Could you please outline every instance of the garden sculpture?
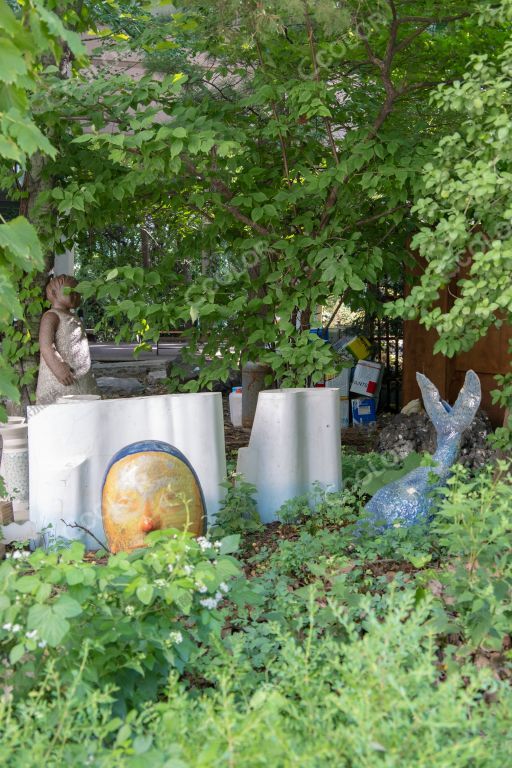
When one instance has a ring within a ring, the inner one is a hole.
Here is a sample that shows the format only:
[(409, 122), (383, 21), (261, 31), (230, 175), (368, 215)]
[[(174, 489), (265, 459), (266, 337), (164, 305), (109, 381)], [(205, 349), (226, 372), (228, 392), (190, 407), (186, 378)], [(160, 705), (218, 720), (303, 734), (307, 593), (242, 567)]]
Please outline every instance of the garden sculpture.
[[(416, 376), (423, 397), (424, 407), (436, 430), (437, 436), (437, 449), (433, 456), (435, 465), (416, 468), (402, 478), (391, 483), (380, 489), (365, 507), (370, 522), (381, 528), (388, 528), (393, 525), (409, 526), (430, 519), (433, 503), (432, 488), (441, 486), (449, 476), (451, 467), (457, 458), (463, 432), (469, 427), (478, 409), (481, 399), (481, 387), (479, 379), (475, 372), (470, 370), (466, 375), (464, 384), (453, 407), (442, 401), (435, 385), (424, 375), (417, 372)], [(437, 475), (438, 480), (432, 480), (432, 475)]]
[(106, 471), (102, 492), (102, 514), (104, 528), (110, 550), (115, 553), (145, 546), (145, 536), (152, 531), (174, 528), (187, 531), (197, 536), (205, 532), (206, 514), (203, 493), (194, 469), (184, 455), (174, 447), (162, 441), (142, 441), (127, 446), (113, 456)]
[(41, 357), (36, 394), (36, 404), (45, 405), (55, 403), (60, 396), (69, 395), (98, 394), (95, 380), (91, 368), (91, 361), (87, 337), (81, 321), (72, 311), (80, 305), (80, 295), (72, 289), (78, 284), (72, 276), (61, 275), (52, 279), (47, 285), (46, 294), (52, 306), (42, 317), (39, 334)]

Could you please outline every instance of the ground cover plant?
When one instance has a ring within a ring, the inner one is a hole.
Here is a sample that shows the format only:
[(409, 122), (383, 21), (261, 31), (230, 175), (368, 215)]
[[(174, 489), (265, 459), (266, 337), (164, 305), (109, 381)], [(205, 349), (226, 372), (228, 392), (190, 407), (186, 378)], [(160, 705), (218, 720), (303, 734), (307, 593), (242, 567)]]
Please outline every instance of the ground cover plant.
[[(28, 556), (16, 551), (1, 565), (0, 638), (3, 665), (0, 704), (1, 755), (3, 765), (192, 766), (327, 766), (506, 766), (512, 738), (510, 649), (512, 566), (510, 558), (512, 539), (510, 466), (503, 462), (472, 477), (459, 467), (440, 496), (431, 527), (407, 529), (396, 526), (378, 539), (356, 526), (364, 499), (349, 475), (345, 492), (323, 496), (314, 512), (305, 499), (286, 506), (283, 521), (256, 531), (249, 517), (249, 530), (196, 541), (181, 532), (154, 536), (149, 548), (138, 553), (90, 559), (78, 544), (53, 552), (38, 551)], [(372, 455), (350, 457), (353, 477), (373, 463)], [(224, 528), (233, 518), (233, 500), (228, 500)], [(238, 492), (241, 514), (249, 508)]]

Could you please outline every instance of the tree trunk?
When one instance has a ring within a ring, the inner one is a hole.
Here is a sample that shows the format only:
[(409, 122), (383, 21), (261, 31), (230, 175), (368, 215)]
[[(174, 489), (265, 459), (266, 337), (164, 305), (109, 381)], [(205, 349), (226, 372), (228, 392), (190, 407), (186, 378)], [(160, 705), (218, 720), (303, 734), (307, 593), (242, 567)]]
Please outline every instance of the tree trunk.
[(144, 269), (147, 270), (151, 269), (151, 247), (149, 235), (146, 227), (146, 223), (143, 223), (140, 227), (141, 238), (141, 242), (142, 264)]

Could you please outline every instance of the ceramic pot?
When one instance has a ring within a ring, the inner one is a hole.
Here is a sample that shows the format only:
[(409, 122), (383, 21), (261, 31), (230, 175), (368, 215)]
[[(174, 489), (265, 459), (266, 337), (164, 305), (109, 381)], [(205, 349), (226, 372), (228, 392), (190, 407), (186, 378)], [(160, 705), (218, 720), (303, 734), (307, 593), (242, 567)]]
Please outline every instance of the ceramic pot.
[(14, 513), (28, 513), (29, 499), (29, 474), (28, 451), (28, 427), (23, 418), (20, 423), (20, 417), (10, 417), (8, 424), (0, 424), (0, 435), (2, 439), (2, 451), (0, 467), (0, 474), (3, 478), (7, 493), (7, 499), (12, 499)]

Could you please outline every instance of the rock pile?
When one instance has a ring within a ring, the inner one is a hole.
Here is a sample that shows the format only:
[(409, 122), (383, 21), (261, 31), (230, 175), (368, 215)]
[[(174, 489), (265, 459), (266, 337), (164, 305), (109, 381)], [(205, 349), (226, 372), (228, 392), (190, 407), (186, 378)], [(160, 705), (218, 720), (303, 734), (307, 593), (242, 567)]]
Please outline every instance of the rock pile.
[[(434, 453), (436, 445), (436, 435), (434, 427), (426, 414), (422, 412), (409, 415), (401, 413), (389, 419), (382, 428), (379, 434), (376, 447), (377, 452), (392, 453), (399, 461), (413, 452), (421, 453), (425, 452)], [(479, 411), (476, 416), (470, 428), (463, 433), (459, 462), (470, 469), (478, 469), (495, 460), (496, 454), (486, 439), (493, 430), (489, 419), (484, 411)]]

